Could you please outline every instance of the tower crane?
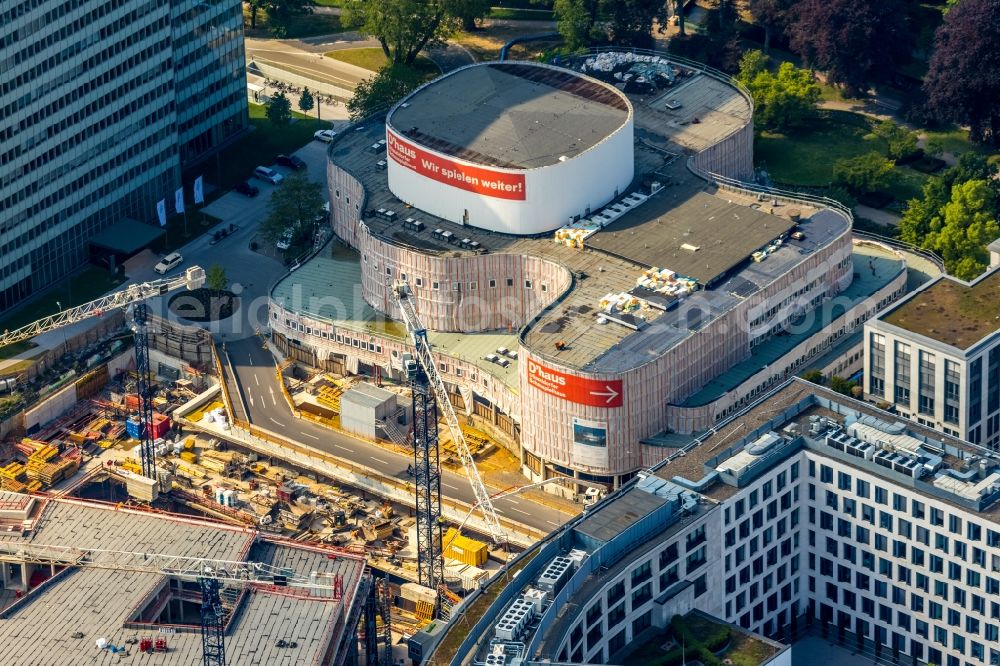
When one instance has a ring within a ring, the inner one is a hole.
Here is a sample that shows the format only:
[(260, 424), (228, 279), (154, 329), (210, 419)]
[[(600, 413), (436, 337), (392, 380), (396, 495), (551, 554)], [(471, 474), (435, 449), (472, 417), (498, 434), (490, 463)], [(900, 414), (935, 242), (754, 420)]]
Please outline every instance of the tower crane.
[(226, 666), (224, 635), (224, 611), (220, 594), (223, 584), (247, 586), (293, 588), (303, 590), (330, 591), (330, 597), (316, 597), (316, 600), (328, 599), (335, 602), (343, 598), (343, 583), (339, 575), (315, 572), (306, 575), (285, 567), (276, 567), (267, 563), (181, 556), (153, 553), (82, 548), (26, 542), (2, 542), (0, 546), (0, 557), (8, 557), (26, 563), (168, 575), (176, 578), (198, 582), (202, 591), (201, 626), (204, 666)]
[(175, 277), (128, 285), (123, 289), (84, 304), (64, 310), (11, 331), (5, 330), (0, 336), (0, 348), (26, 340), (41, 334), (80, 322), (91, 317), (100, 316), (117, 308), (132, 308), (132, 321), (130, 325), (135, 337), (135, 351), (138, 380), (137, 389), (141, 427), (140, 457), (143, 476), (156, 479), (155, 450), (152, 435), (152, 397), (149, 382), (149, 355), (147, 331), (148, 315), (146, 299), (163, 295), (182, 287), (192, 290), (202, 287), (205, 281), (205, 271), (197, 266), (187, 268), (184, 273)]
[(440, 521), (440, 473), (437, 428), (437, 410), (441, 409), (455, 445), (463, 468), (467, 476), (491, 537), (497, 545), (507, 540), (488, 492), (481, 478), (433, 358), (425, 327), (421, 323), (414, 306), (407, 281), (398, 280), (391, 285), (391, 292), (413, 343), (415, 356), (404, 360), (404, 366), (412, 388), (414, 421), (414, 475), (416, 494), (418, 571), (420, 584), (435, 589), (444, 582)]

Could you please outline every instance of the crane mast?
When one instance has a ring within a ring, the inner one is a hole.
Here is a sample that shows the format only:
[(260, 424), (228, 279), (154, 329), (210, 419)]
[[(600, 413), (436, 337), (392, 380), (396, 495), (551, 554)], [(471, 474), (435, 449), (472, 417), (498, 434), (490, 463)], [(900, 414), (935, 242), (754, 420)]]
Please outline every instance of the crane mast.
[(91, 317), (99, 316), (118, 308), (132, 308), (131, 329), (134, 333), (140, 425), (140, 452), (142, 475), (148, 478), (156, 479), (154, 440), (152, 436), (152, 393), (149, 381), (150, 369), (148, 339), (148, 308), (145, 302), (148, 298), (164, 295), (182, 287), (192, 290), (202, 287), (205, 281), (205, 271), (197, 266), (192, 266), (176, 277), (129, 285), (122, 289), (84, 304), (64, 310), (11, 331), (4, 331), (0, 336), (0, 348), (26, 340), (41, 334), (83, 321)]
[[(493, 541), (499, 544), (504, 542), (506, 538), (498, 516), (476, 466), (443, 382), (436, 369), (426, 331), (420, 322), (411, 298), (408, 284), (404, 281), (396, 281), (391, 290), (414, 345), (416, 362), (433, 391), (438, 407), (443, 413), (464, 470), (468, 478), (477, 502)], [(434, 444), (436, 445), (436, 421), (426, 423), (428, 430), (434, 430)], [(417, 422), (414, 431), (416, 438), (419, 426), (425, 425)], [(418, 498), (421, 491), (418, 486)]]

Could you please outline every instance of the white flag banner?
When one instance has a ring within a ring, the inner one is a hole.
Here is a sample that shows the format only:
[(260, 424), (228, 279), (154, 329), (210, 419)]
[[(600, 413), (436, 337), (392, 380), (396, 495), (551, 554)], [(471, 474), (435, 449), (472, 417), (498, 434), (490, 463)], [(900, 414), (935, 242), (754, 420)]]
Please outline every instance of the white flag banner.
[(203, 179), (202, 176), (198, 176), (194, 182), (193, 190), (194, 198), (194, 203), (199, 204), (203, 204), (204, 202)]
[(184, 213), (184, 193), (183, 186), (175, 191), (175, 209), (177, 213)]
[(165, 200), (161, 199), (157, 204), (157, 213), (159, 221), (160, 226), (166, 226), (166, 209)]

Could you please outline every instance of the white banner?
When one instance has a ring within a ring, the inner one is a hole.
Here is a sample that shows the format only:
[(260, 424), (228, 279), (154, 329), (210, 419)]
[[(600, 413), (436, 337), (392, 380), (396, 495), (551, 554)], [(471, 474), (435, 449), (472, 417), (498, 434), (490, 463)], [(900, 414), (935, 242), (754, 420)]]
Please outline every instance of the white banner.
[(193, 190), (194, 198), (194, 203), (199, 204), (204, 204), (203, 176), (198, 176), (194, 182)]
[(607, 446), (608, 426), (606, 422), (586, 420), (574, 417), (572, 422), (573, 428), (573, 463), (593, 467), (606, 467), (608, 463), (608, 453)]
[(166, 211), (165, 200), (161, 200), (157, 204), (157, 213), (159, 221), (160, 226), (166, 226)]
[(177, 213), (184, 213), (184, 193), (183, 186), (175, 191), (175, 209)]

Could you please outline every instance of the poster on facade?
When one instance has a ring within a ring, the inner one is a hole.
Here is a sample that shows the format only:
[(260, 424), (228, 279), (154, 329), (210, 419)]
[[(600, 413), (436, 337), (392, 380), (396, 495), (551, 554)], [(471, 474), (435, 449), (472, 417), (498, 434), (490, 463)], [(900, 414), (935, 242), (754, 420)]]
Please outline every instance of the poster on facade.
[(592, 421), (573, 417), (573, 464), (578, 465), (584, 465), (594, 467), (607, 467), (608, 463), (607, 436), (607, 423), (602, 421)]

